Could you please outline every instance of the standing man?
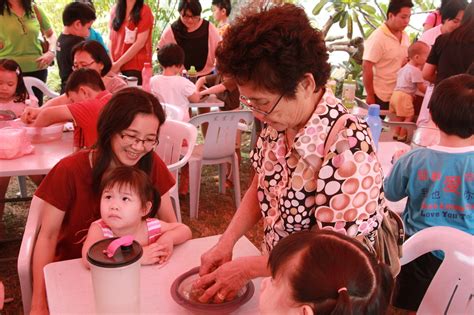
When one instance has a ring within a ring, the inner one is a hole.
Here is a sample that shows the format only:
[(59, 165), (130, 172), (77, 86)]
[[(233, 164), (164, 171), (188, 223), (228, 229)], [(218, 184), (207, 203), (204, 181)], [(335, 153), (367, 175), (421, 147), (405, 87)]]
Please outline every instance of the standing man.
[(366, 102), (369, 104), (379, 104), (382, 109), (389, 109), (389, 101), (396, 84), (397, 74), (398, 70), (407, 62), (407, 49), (409, 45), (409, 40), (408, 36), (404, 31), (410, 20), (412, 4), (411, 0), (391, 0), (387, 10), (387, 21), (374, 31), (367, 40), (365, 44), (365, 49), (363, 57), (363, 81), (367, 94)]

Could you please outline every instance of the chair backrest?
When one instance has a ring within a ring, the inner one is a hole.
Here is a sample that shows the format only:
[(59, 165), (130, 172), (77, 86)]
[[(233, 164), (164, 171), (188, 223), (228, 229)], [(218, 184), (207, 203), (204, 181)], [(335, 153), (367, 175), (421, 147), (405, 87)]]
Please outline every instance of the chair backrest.
[(180, 121), (184, 121), (185, 113), (182, 107), (175, 105), (165, 103), (161, 103), (161, 104), (165, 110), (167, 117), (167, 119), (171, 119)]
[(41, 211), (44, 201), (36, 196), (33, 196), (30, 207), (21, 245), (18, 257), (17, 265), (20, 284), (21, 289), (24, 314), (29, 314), (31, 306), (32, 290), (32, 260), (33, 252), (41, 223)]
[(57, 93), (49, 89), (47, 85), (42, 81), (34, 77), (30, 77), (26, 76), (25, 78), (24, 76), (24, 82), (29, 95), (31, 96), (34, 95), (32, 88), (33, 87), (37, 88), (43, 92), (46, 95), (51, 98), (59, 97), (59, 93)]
[(430, 227), (416, 233), (405, 242), (403, 246), (403, 256), (400, 261), (402, 265), (406, 264), (418, 257), (426, 253), (436, 250), (442, 250), (445, 255), (444, 259), (428, 288), (418, 309), (417, 314), (474, 314), (474, 271), (474, 236), (454, 228), (441, 226), (437, 227)]
[(251, 111), (244, 110), (240, 111), (213, 112), (196, 116), (192, 118), (189, 122), (197, 127), (205, 123), (208, 123), (207, 131), (204, 142), (203, 159), (217, 159), (229, 156), (235, 153), (235, 142), (237, 130), (241, 121), (245, 121), (248, 125), (252, 122), (254, 117)]
[(193, 150), (196, 143), (197, 135), (197, 130), (195, 126), (189, 123), (172, 120), (168, 120), (160, 127), (159, 143), (155, 150), (168, 167), (168, 169), (176, 175), (178, 169), (185, 165), (191, 156)]

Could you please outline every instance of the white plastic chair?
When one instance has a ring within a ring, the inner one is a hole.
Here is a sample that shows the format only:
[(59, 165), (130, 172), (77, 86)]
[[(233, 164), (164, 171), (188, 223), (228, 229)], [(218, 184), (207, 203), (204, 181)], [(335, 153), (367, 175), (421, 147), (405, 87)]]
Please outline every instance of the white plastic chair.
[[(194, 125), (184, 122), (172, 120), (167, 120), (160, 128), (159, 143), (155, 150), (160, 157), (165, 163), (170, 171), (176, 177), (176, 183), (170, 190), (170, 195), (172, 199), (178, 221), (181, 222), (181, 215), (178, 191), (178, 170), (188, 162), (196, 143), (197, 135), (197, 130)], [(182, 146), (185, 139), (186, 145)]]
[(21, 245), (18, 257), (17, 265), (22, 297), (24, 314), (29, 314), (31, 306), (32, 292), (32, 261), (33, 251), (40, 228), (41, 222), (41, 211), (44, 201), (36, 196), (33, 196), (30, 207)]
[(219, 192), (225, 193), (226, 167), (228, 162), (232, 164), (232, 176), (234, 188), (234, 195), (236, 207), (239, 208), (241, 196), (240, 189), (239, 161), (235, 149), (235, 142), (237, 129), (243, 126), (238, 122), (245, 121), (248, 125), (254, 120), (251, 111), (227, 111), (225, 112), (213, 112), (196, 116), (192, 118), (189, 122), (197, 127), (208, 122), (207, 132), (204, 140), (204, 144), (197, 145), (189, 161), (190, 193), (190, 218), (198, 218), (198, 213), (201, 177), (202, 166), (219, 164)]
[(24, 76), (24, 82), (29, 95), (31, 96), (34, 95), (32, 88), (33, 87), (37, 88), (43, 92), (46, 95), (51, 98), (59, 97), (59, 93), (53, 91), (42, 81), (34, 77), (30, 77), (26, 76), (25, 78)]
[(161, 103), (161, 104), (165, 110), (167, 117), (167, 119), (171, 119), (180, 121), (184, 121), (184, 119), (186, 115), (183, 108), (176, 105), (164, 103)]
[(403, 265), (426, 253), (436, 250), (442, 250), (445, 255), (444, 259), (428, 288), (418, 309), (417, 314), (474, 314), (474, 236), (460, 230), (449, 227), (440, 226), (427, 228), (415, 234), (406, 241), (403, 246), (403, 256), (400, 263)]

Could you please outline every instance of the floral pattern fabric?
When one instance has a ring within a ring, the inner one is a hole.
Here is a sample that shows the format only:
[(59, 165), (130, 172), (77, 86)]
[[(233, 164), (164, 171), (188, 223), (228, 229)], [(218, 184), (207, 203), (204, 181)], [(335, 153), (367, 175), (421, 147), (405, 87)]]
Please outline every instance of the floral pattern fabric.
[(292, 147), (288, 150), (285, 134), (267, 126), (262, 130), (251, 156), (258, 180), (257, 196), (264, 220), (264, 251), (269, 252), (281, 239), (294, 232), (313, 229), (330, 229), (354, 237), (361, 235), (366, 236), (373, 242), (376, 230), (382, 221), (384, 204), (382, 183), (383, 177), (381, 166), (374, 151), (371, 137), (367, 124), (354, 116), (350, 116), (345, 125), (337, 134), (334, 143), (326, 145), (330, 150), (325, 154), (325, 141), (338, 118), (347, 113), (347, 109), (338, 101), (330, 91), (326, 91), (306, 125), (297, 133)]

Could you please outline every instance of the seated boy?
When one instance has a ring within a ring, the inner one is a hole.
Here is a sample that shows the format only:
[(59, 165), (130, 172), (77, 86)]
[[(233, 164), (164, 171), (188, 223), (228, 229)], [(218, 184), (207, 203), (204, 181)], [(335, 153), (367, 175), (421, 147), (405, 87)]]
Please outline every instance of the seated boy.
[(69, 76), (72, 72), (73, 62), (72, 49), (76, 44), (85, 40), (90, 34), (89, 30), (96, 17), (94, 10), (87, 4), (76, 2), (72, 2), (65, 7), (62, 14), (62, 19), (64, 27), (62, 32), (58, 38), (57, 43), (56, 54), (61, 82), (61, 94), (64, 93), (64, 89)]
[[(415, 110), (414, 105), (414, 100), (417, 89), (423, 93), (426, 91), (426, 86), (424, 82), (421, 69), (425, 63), (429, 53), (430, 48), (425, 42), (417, 41), (408, 47), (408, 52), (409, 62), (398, 71), (396, 86), (390, 100), (390, 112), (395, 113), (396, 115), (395, 121), (399, 121), (410, 122), (414, 121)], [(397, 127), (395, 131), (394, 139), (405, 142), (407, 139), (407, 131), (403, 128)]]
[(75, 127), (74, 132), (74, 151), (94, 145), (97, 139), (97, 132), (96, 127), (98, 118), (101, 110), (111, 98), (112, 94), (106, 91), (101, 76), (94, 70), (85, 68), (81, 68), (72, 73), (66, 85), (65, 92), (71, 103), (66, 105), (61, 105), (38, 108), (26, 108), (22, 116), (22, 120), (26, 123), (30, 123), (34, 126), (42, 127), (61, 122), (73, 121)]
[(200, 100), (200, 96), (194, 84), (189, 80), (180, 76), (181, 73), (184, 68), (184, 52), (182, 48), (176, 44), (168, 44), (158, 50), (158, 60), (163, 70), (162, 74), (153, 76), (150, 81), (151, 92), (156, 95), (160, 102), (177, 106), (182, 107), (185, 114), (185, 121), (189, 121), (189, 102), (197, 102)]
[[(408, 196), (407, 204), (403, 214), (406, 232), (408, 237), (423, 229), (434, 226), (450, 226), (474, 235), (474, 217), (472, 213), (474, 206), (474, 76), (463, 74), (444, 79), (434, 90), (429, 107), (433, 122), (437, 125), (440, 131), (440, 140), (439, 145), (412, 150), (401, 157), (394, 166), (389, 176), (384, 182), (385, 197), (391, 201), (397, 201)], [(443, 252), (432, 252), (422, 256), (410, 263), (403, 266), (397, 280), (393, 300), (395, 307), (416, 311), (431, 281), (443, 259)]]

